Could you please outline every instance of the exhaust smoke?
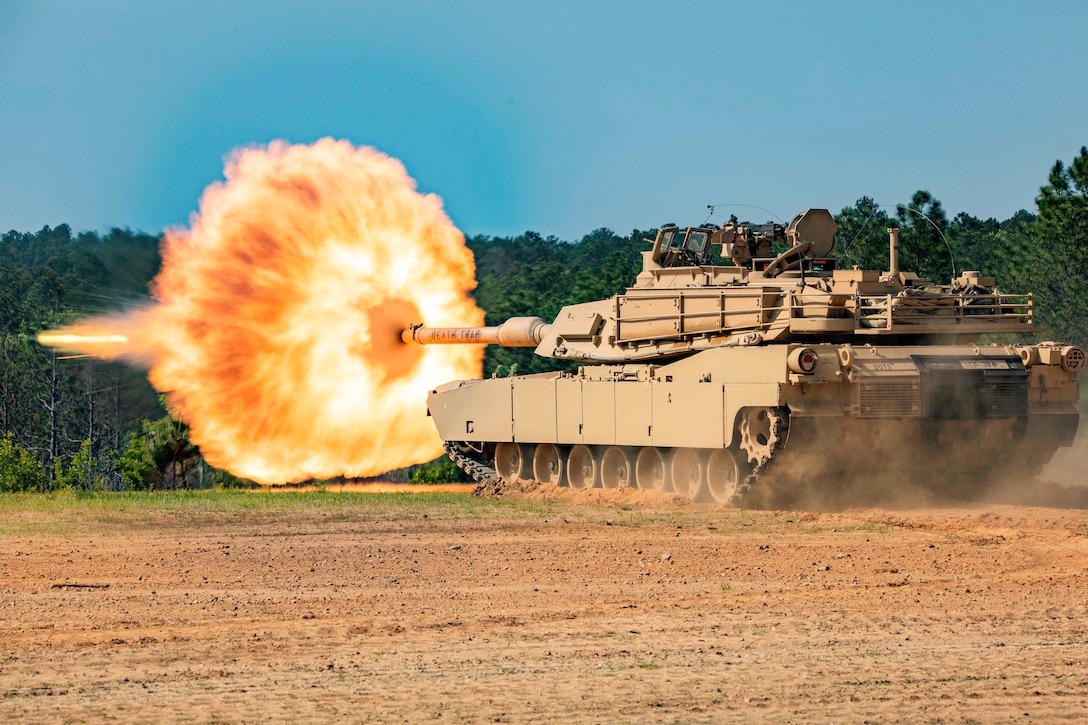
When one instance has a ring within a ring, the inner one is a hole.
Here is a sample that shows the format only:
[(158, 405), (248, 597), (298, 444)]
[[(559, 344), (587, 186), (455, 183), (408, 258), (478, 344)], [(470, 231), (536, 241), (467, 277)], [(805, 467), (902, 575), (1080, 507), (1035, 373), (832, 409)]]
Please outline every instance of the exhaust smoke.
[(441, 453), (441, 442), (425, 411), (427, 390), (450, 379), (480, 377), (483, 349), (477, 346), (422, 347), (402, 343), (399, 332), (415, 321), (437, 326), (481, 325), (484, 315), (467, 294), (475, 286), (473, 257), (434, 194), (420, 194), (401, 163), (373, 149), (327, 138), (310, 145), (272, 144), (235, 151), (226, 161), (225, 179), (206, 188), (188, 229), (168, 230), (162, 242), (163, 267), (152, 284), (153, 305), (124, 314), (89, 318), (73, 326), (40, 335), (41, 343), (106, 359), (121, 358), (147, 366), (153, 386), (166, 394), (173, 413), (191, 426), (191, 437), (211, 465), (265, 484), (338, 476), (363, 477), (432, 459)]

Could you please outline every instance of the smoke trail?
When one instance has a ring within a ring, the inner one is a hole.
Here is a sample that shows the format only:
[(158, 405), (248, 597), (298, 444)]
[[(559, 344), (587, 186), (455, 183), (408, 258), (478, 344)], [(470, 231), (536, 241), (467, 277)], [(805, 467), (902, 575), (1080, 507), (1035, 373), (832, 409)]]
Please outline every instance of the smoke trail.
[(153, 387), (166, 393), (173, 412), (191, 426), (191, 436), (210, 464), (267, 484), (341, 475), (366, 476), (433, 458), (441, 452), (439, 439), (425, 413), (425, 393), (440, 381), (481, 375), (481, 348), (405, 346), (398, 332), (412, 321), (438, 326), (482, 325), (483, 314), (466, 294), (475, 286), (473, 257), (435, 195), (420, 195), (400, 162), (370, 148), (325, 138), (310, 146), (279, 143), (236, 151), (226, 160), (225, 181), (206, 188), (188, 229), (170, 230), (163, 236), (163, 268), (152, 284), (153, 306), (121, 315), (92, 318), (39, 338), (45, 343), (106, 358), (121, 357), (146, 363)]

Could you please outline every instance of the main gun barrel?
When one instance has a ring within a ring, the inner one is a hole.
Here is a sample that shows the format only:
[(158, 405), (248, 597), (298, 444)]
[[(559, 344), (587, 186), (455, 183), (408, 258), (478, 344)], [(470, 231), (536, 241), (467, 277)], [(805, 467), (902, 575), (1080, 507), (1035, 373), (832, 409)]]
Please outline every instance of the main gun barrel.
[(405, 343), (425, 344), (496, 344), (505, 347), (536, 347), (544, 337), (550, 327), (544, 320), (538, 317), (513, 317), (496, 326), (452, 328), (437, 328), (414, 325), (402, 331), (401, 338)]

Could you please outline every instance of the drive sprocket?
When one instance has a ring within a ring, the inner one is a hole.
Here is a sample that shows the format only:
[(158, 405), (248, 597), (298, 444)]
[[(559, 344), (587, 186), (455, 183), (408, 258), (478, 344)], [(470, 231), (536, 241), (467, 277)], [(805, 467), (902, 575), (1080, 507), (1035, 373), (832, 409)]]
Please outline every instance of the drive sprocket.
[(783, 432), (786, 415), (782, 409), (770, 407), (754, 407), (744, 409), (740, 423), (740, 448), (747, 456), (750, 463), (758, 468), (768, 461), (779, 443)]

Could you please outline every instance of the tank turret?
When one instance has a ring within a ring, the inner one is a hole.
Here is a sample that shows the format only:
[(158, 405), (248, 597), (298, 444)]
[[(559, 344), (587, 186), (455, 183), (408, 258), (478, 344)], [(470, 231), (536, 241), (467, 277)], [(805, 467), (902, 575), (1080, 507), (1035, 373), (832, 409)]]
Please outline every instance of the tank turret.
[(1070, 444), (1077, 429), (1078, 372), (1087, 364), (1082, 348), (1060, 344), (983, 344), (988, 335), (1010, 336), (1035, 330), (1032, 295), (999, 293), (994, 279), (970, 270), (943, 284), (899, 269), (897, 229), (890, 229), (888, 270), (838, 269), (835, 256), (837, 224), (827, 209), (810, 209), (782, 224), (662, 227), (643, 254), (643, 269), (624, 294), (563, 308), (550, 324), (537, 317), (513, 318), (496, 327), (439, 329), (415, 325), (402, 333), (404, 342), (424, 344), (492, 344), (534, 347), (537, 355), (585, 363), (577, 370), (446, 384), (429, 394), (429, 409), (453, 459), (477, 477), (497, 475), (507, 480), (532, 479), (578, 487), (623, 485), (671, 491), (700, 500), (737, 504), (760, 489), (776, 492), (870, 470), (875, 465), (942, 493), (967, 493), (1003, 474), (1030, 478), (1058, 447)]

